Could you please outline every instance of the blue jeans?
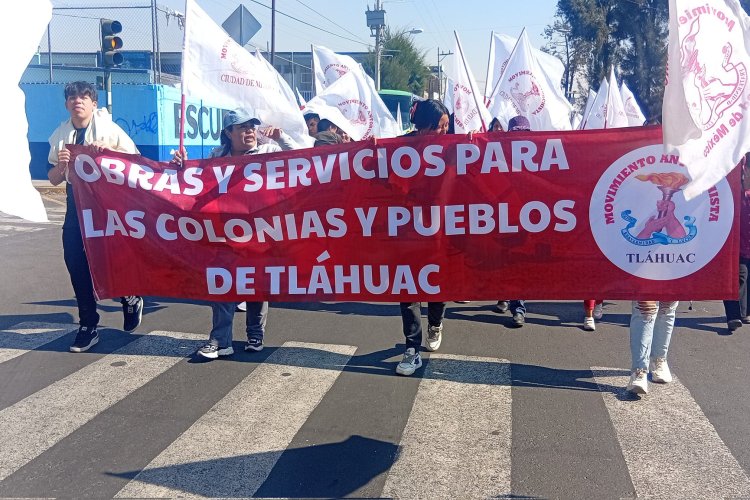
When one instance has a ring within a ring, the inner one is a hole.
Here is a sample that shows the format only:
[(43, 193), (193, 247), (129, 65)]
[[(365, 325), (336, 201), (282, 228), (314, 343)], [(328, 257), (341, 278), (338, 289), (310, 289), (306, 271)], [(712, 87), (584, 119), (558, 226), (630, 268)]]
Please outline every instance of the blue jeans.
[[(232, 333), (233, 319), (235, 312), (236, 302), (211, 302), (212, 314), (212, 329), (209, 337), (209, 341), (217, 341), (220, 348), (225, 348), (231, 345), (233, 336)], [(268, 302), (246, 302), (247, 307), (246, 316), (246, 328), (247, 338), (263, 339), (266, 325), (268, 310)]]
[(650, 358), (666, 358), (674, 326), (677, 306), (679, 302), (675, 301), (633, 301), (630, 325), (631, 367), (633, 371), (637, 369), (648, 369)]

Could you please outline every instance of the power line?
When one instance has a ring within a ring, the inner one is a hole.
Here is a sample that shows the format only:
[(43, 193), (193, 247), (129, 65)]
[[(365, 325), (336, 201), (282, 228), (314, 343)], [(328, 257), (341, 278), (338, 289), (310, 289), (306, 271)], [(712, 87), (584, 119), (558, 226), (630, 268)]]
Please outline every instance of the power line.
[(362, 40), (358, 35), (352, 32), (346, 28), (338, 24), (331, 19), (324, 16), (317, 11), (306, 4), (300, 0), (294, 0), (296, 1), (320, 17), (324, 19), (345, 31), (360, 40)]
[[(295, 17), (280, 11), (276, 8), (276, 12), (280, 14), (296, 21), (300, 23), (313, 28), (324, 32), (337, 37), (369, 47), (369, 44), (365, 43), (361, 41), (350, 38), (324, 29), (313, 25)], [(272, 8), (262, 3), (257, 0), (249, 0), (270, 10)]]

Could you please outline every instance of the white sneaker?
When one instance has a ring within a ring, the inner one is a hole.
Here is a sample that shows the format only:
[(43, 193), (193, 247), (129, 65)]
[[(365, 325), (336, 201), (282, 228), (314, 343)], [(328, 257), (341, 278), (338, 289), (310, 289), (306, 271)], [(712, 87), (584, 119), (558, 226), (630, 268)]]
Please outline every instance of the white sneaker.
[(602, 318), (603, 314), (603, 304), (599, 303), (601, 304), (595, 304), (593, 311), (593, 315), (594, 319), (599, 320)]
[(647, 370), (643, 369), (638, 369), (633, 371), (631, 375), (630, 380), (627, 386), (627, 390), (635, 394), (647, 394), (648, 392)]
[(238, 312), (246, 312), (247, 308), (246, 302), (240, 302), (236, 304), (236, 308), (235, 311)]
[(593, 317), (585, 317), (583, 323), (583, 329), (587, 331), (595, 331), (595, 322)]
[(441, 324), (437, 326), (428, 326), (427, 336), (426, 341), (426, 348), (430, 351), (434, 351), (438, 350), (441, 344), (442, 338), (442, 333), (443, 325)]
[(408, 348), (405, 352), (401, 361), (396, 368), (396, 373), (401, 375), (408, 376), (412, 375), (416, 370), (422, 366), (421, 357), (418, 352), (416, 352), (415, 348)]
[(650, 361), (650, 370), (653, 382), (658, 383), (668, 383), (672, 382), (673, 378), (670, 371), (666, 358), (652, 358)]

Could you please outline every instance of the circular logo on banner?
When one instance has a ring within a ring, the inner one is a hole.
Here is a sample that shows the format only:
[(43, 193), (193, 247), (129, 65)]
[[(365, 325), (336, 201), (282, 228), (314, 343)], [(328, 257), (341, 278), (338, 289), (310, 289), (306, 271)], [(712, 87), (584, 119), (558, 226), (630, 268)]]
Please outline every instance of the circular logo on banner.
[(713, 187), (690, 201), (685, 199), (682, 189), (690, 180), (689, 174), (676, 155), (663, 155), (663, 145), (650, 145), (629, 152), (610, 165), (598, 182), (592, 195), (589, 211), (591, 229), (596, 242), (604, 255), (616, 266), (634, 276), (654, 280), (670, 280), (693, 274), (711, 261), (723, 246), (731, 229), (734, 216), (734, 202), (728, 182), (724, 178)]
[(368, 139), (372, 134), (374, 123), (373, 115), (368, 106), (358, 99), (349, 99), (338, 103), (338, 107), (345, 118), (347, 118), (352, 125), (360, 133), (361, 139)]

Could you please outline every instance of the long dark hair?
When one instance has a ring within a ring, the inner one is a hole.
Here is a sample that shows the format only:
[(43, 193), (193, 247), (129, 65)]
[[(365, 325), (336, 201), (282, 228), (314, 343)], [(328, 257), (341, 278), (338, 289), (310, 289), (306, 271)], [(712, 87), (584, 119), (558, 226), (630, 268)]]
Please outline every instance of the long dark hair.
[(414, 101), (416, 102), (412, 105), (411, 120), (417, 130), (436, 130), (443, 115), (449, 115), (448, 109), (439, 101), (432, 99)]

